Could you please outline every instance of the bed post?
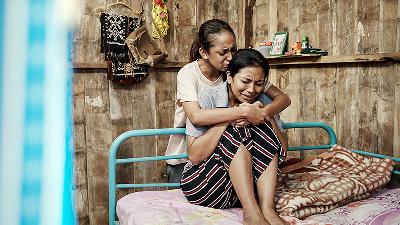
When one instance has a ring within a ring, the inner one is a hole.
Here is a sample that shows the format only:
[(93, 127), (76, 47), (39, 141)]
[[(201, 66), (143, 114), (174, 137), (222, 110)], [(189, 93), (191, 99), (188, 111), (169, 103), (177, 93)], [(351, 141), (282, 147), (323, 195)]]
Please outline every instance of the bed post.
[(112, 144), (110, 148), (109, 157), (108, 168), (109, 166), (109, 218), (109, 225), (114, 225), (115, 218), (116, 194), (116, 166), (115, 162), (116, 158), (116, 153), (122, 141), (123, 140), (119, 141), (118, 137)]

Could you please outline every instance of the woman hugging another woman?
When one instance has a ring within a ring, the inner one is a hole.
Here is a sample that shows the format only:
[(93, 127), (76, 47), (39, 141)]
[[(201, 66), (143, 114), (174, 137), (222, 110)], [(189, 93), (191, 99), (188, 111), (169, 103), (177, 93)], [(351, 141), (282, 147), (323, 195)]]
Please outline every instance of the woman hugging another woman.
[[(200, 90), (206, 87), (213, 87), (221, 84), (228, 68), (229, 63), (237, 49), (236, 38), (234, 31), (227, 22), (217, 19), (213, 19), (204, 22), (200, 27), (196, 37), (191, 47), (190, 54), (190, 62), (179, 71), (177, 77), (177, 96), (174, 123), (174, 127), (185, 127), (187, 118), (197, 126), (212, 125), (223, 122), (233, 121), (239, 126), (243, 126), (247, 124), (256, 124), (261, 123), (279, 113), (290, 105), (290, 98), (269, 82), (266, 81), (262, 92), (274, 101), (263, 107), (256, 103), (243, 105), (239, 107), (227, 108), (217, 108), (210, 110), (205, 110), (200, 108), (198, 102), (198, 94)], [(167, 161), (167, 173), (168, 181), (177, 183), (181, 180), (182, 172), (187, 159), (172, 159)], [(187, 150), (185, 135), (171, 135), (166, 151), (166, 156), (185, 154)]]

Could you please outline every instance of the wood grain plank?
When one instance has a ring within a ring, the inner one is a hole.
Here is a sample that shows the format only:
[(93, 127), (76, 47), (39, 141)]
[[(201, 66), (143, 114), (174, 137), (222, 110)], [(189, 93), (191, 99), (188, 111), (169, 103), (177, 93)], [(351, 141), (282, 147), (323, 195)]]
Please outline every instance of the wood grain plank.
[[(272, 35), (273, 35), (278, 31), (277, 28), (278, 21), (277, 20), (277, 13), (278, 9), (277, 0), (269, 0), (269, 10), (268, 14), (269, 18), (269, 34)], [(273, 38), (273, 36), (270, 37)]]
[[(197, 31), (199, 26), (197, 20), (198, 12), (194, 6), (193, 8), (193, 2), (187, 1), (179, 0), (174, 2), (174, 25), (175, 23), (174, 31), (174, 35), (173, 42), (169, 43), (173, 57), (168, 57), (168, 61), (189, 61), (189, 51), (193, 41), (196, 36)], [(179, 47), (177, 47), (177, 43), (179, 43)]]
[(357, 38), (357, 54), (369, 54), (374, 52), (378, 52), (379, 44), (379, 31), (378, 33), (379, 27), (379, 1), (359, 1), (357, 12), (357, 20), (358, 18), (357, 28), (359, 33), (356, 38)]
[[(400, 50), (400, 23), (397, 23), (396, 30), (397, 37), (396, 38), (396, 52), (399, 52)], [(397, 11), (396, 16), (397, 14), (396, 19), (399, 20), (400, 18), (400, 3), (398, 3), (397, 6)]]
[[(300, 121), (309, 121), (311, 122), (316, 121), (316, 79), (315, 75), (316, 71), (308, 68), (303, 68), (301, 73), (302, 75), (300, 78), (300, 88), (301, 86), (300, 93)], [(308, 129), (302, 129), (300, 133), (302, 137), (301, 145), (312, 145), (316, 143), (317, 137), (317, 133), (315, 128)], [(306, 156), (314, 153), (314, 151), (309, 151), (305, 152), (301, 152), (301, 156)]]
[(255, 5), (256, 0), (245, 0), (246, 4), (245, 3), (244, 14), (244, 39), (245, 39), (244, 43), (244, 47), (247, 48), (254, 46), (253, 39), (253, 13)]
[[(135, 172), (134, 168), (134, 164), (121, 164), (116, 166), (117, 175), (116, 179), (117, 183), (130, 183), (134, 182)], [(126, 118), (113, 121), (112, 128), (113, 135), (114, 139), (124, 132), (128, 131), (133, 129), (132, 118), (133, 117)], [(134, 156), (135, 146), (132, 139), (128, 139), (122, 144), (121, 144), (116, 156), (119, 158), (130, 158)]]
[[(396, 72), (395, 89), (395, 95), (394, 114), (394, 121), (393, 128), (394, 132), (393, 137), (394, 137), (393, 148), (393, 156), (396, 157), (400, 157), (400, 74)], [(394, 67), (394, 71), (399, 71), (400, 67), (397, 63)]]
[(288, 18), (289, 16), (290, 20), (288, 20), (288, 26), (289, 36), (288, 43), (293, 43), (297, 40), (300, 40), (301, 36), (300, 32), (299, 34), (300, 18), (300, 14), (299, 1), (295, 0), (289, 0), (288, 3)]
[[(338, 4), (334, 4), (334, 0), (330, 0), (330, 9), (329, 16), (330, 14), (331, 28), (332, 36), (331, 51), (329, 48), (328, 51), (331, 52), (331, 55), (339, 55), (338, 48), (337, 30), (338, 12)], [(335, 3), (337, 3), (336, 0)]]
[(390, 74), (396, 73), (393, 67), (383, 67), (379, 68), (376, 75), (378, 80), (378, 84), (377, 113), (377, 120), (378, 144), (377, 149), (380, 154), (389, 155), (393, 155), (393, 144), (396, 137), (392, 135), (394, 135), (395, 103), (395, 90), (396, 76), (390, 76)]
[[(291, 101), (291, 105), (285, 110), (281, 113), (281, 117), (284, 122), (296, 122), (300, 121), (300, 109), (301, 105), (300, 92), (301, 86), (300, 88), (300, 83), (301, 69), (294, 68), (289, 70), (289, 81), (287, 86), (285, 89), (285, 93), (290, 97)], [(287, 131), (288, 141), (290, 146), (300, 146), (300, 129), (290, 129)], [(295, 152), (289, 152), (288, 157), (294, 157), (299, 158), (301, 154), (297, 151)]]
[(332, 54), (332, 44), (331, 46), (332, 40), (332, 23), (326, 21), (332, 21), (331, 19), (331, 15), (329, 9), (329, 0), (324, 0), (326, 1), (319, 1), (317, 5), (318, 6), (317, 19), (316, 43), (316, 47), (320, 48), (327, 51), (331, 54)]
[(244, 0), (231, 0), (233, 1), (229, 1), (228, 6), (227, 4), (228, 8), (229, 16), (227, 16), (227, 21), (235, 32), (237, 40), (237, 44), (239, 48), (243, 48), (245, 46), (240, 44), (244, 41), (244, 36), (243, 38), (244, 33), (241, 29), (244, 25), (244, 12), (242, 5)]
[(367, 67), (358, 68), (359, 84), (359, 93), (357, 101), (358, 101), (359, 105), (357, 112), (359, 115), (359, 133), (357, 147), (364, 150), (373, 152), (377, 152), (378, 142), (378, 135), (381, 135), (378, 133), (377, 120), (377, 112), (378, 108), (377, 101), (378, 95), (377, 91), (378, 87), (378, 81), (376, 72), (375, 68)]
[[(176, 1), (167, 1), (166, 4), (168, 11), (168, 22), (169, 28), (167, 34), (163, 39), (165, 46), (165, 50), (168, 54), (167, 60), (168, 59), (173, 59), (180, 58), (176, 56), (175, 48), (176, 50), (174, 43), (176, 43), (177, 28), (180, 27), (175, 24), (176, 20), (177, 12), (176, 5)], [(146, 0), (148, 12), (150, 12), (146, 14), (151, 15), (152, 4), (153, 0)], [(134, 2), (139, 2), (140, 4), (140, 1), (136, 1)]]
[[(317, 71), (316, 78), (316, 91), (317, 89), (316, 98), (316, 121), (322, 121), (326, 123), (331, 126), (336, 131), (336, 103), (338, 100), (335, 95), (337, 88), (336, 67), (320, 67), (315, 70)], [(324, 144), (328, 143), (328, 135), (324, 132), (317, 132), (317, 139), (321, 140), (320, 144)]]
[(338, 55), (349, 55), (356, 54), (355, 41), (355, 37), (357, 33), (348, 31), (353, 31), (357, 28), (355, 19), (356, 15), (354, 2), (345, 0), (338, 0), (336, 8), (337, 12), (336, 13), (336, 25), (334, 29), (336, 30), (336, 49), (335, 53)]
[(292, 40), (289, 45), (290, 47), (297, 41), (301, 41), (302, 36), (306, 35), (309, 39), (309, 45), (314, 47), (318, 47), (317, 44), (317, 34), (318, 36), (317, 29), (317, 23), (318, 5), (319, 3), (311, 0), (307, 0), (305, 1), (301, 1), (300, 6), (300, 24), (299, 31), (300, 37), (299, 35), (298, 39)]
[(398, 0), (382, 0), (380, 1), (379, 36), (379, 52), (394, 51), (396, 48), (397, 32), (393, 32), (397, 30), (397, 12)]
[[(164, 128), (173, 127), (174, 118), (175, 110), (176, 88), (176, 76), (173, 74), (169, 75), (165, 75), (157, 74), (155, 77), (155, 91), (156, 113), (156, 128)], [(156, 155), (165, 155), (165, 151), (169, 140), (169, 135), (163, 135), (156, 138), (157, 143), (156, 150)], [(158, 161), (156, 166), (157, 170), (157, 181), (161, 181), (166, 182), (165, 166), (165, 162), (161, 161)]]
[[(174, 29), (174, 38), (170, 39), (174, 41), (167, 44), (170, 46), (173, 57), (168, 57), (169, 61), (189, 61), (189, 53), (191, 45), (196, 36), (196, 34), (200, 25), (203, 21), (199, 23), (197, 20), (198, 14), (197, 5), (190, 1), (178, 0), (174, 2), (174, 22), (175, 26)], [(180, 43), (178, 48), (177, 43)]]
[(346, 67), (338, 67), (337, 70), (337, 91), (336, 95), (338, 100), (336, 103), (337, 113), (337, 128), (338, 144), (339, 144), (348, 148), (357, 148), (358, 144), (359, 120), (359, 115), (358, 111), (359, 107), (357, 99), (359, 98), (358, 83), (358, 68)]
[(269, 17), (269, 13), (265, 13), (269, 11), (269, 9), (268, 0), (260, 0), (262, 1), (257, 1), (256, 4), (253, 15), (253, 41), (256, 42), (268, 41), (272, 41), (272, 36), (269, 32), (269, 23), (271, 18)]
[(280, 31), (288, 31), (288, 24), (290, 19), (288, 16), (288, 0), (277, 0), (277, 4), (279, 7), (279, 9), (277, 13), (277, 20), (278, 18), (277, 26), (277, 30)]
[(277, 87), (282, 91), (285, 92), (289, 83), (289, 69), (287, 68), (283, 68), (279, 70), (281, 72), (278, 75), (276, 80), (274, 84)]
[[(133, 129), (144, 129), (155, 128), (156, 124), (155, 123), (156, 114), (155, 105), (155, 83), (152, 78), (144, 82), (137, 84), (133, 93), (132, 98), (132, 111), (133, 109), (132, 117)], [(132, 140), (135, 148), (133, 153), (134, 157), (152, 156), (156, 154), (156, 137), (139, 137)], [(154, 182), (154, 178), (157, 177), (157, 171), (151, 163), (135, 163), (134, 166), (135, 175), (134, 179), (135, 183), (150, 183)]]

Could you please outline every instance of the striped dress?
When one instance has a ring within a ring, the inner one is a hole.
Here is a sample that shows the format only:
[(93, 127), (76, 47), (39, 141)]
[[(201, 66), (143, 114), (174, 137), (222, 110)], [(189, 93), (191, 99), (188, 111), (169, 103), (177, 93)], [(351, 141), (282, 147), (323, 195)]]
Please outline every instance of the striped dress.
[(245, 146), (252, 156), (252, 168), (254, 181), (256, 181), (266, 169), (273, 158), (277, 153), (279, 156), (279, 161), (282, 162), (285, 156), (284, 152), (277, 136), (269, 123), (262, 123), (258, 125), (250, 125), (243, 128), (237, 128), (233, 126), (228, 126), (219, 141), (218, 145), (212, 155), (197, 165), (194, 165), (189, 162), (185, 167), (181, 181), (181, 188), (187, 199), (193, 204), (220, 209), (236, 207), (240, 207), (241, 205), (236, 193), (230, 180), (229, 171), (229, 166), (241, 143)]

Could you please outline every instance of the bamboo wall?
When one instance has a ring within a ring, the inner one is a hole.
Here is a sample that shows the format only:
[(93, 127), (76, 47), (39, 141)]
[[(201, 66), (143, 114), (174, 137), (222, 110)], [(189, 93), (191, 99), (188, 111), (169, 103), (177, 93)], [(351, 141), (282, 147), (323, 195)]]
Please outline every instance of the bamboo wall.
[[(133, 85), (118, 85), (107, 81), (104, 67), (100, 66), (105, 56), (100, 53), (100, 20), (92, 13), (95, 7), (113, 2), (109, 0), (86, 0), (81, 15), (81, 24), (74, 34), (72, 60), (75, 64), (74, 84), (75, 178), (76, 209), (80, 224), (107, 224), (108, 216), (108, 174), (107, 163), (110, 144), (122, 132), (133, 129), (171, 127), (173, 121), (177, 69), (157, 69), (143, 82)], [(351, 1), (339, 0), (314, 1), (308, 0), (257, 0), (251, 14), (251, 8), (245, 9), (253, 1), (239, 0), (232, 1), (224, 0), (168, 0), (170, 29), (166, 41), (170, 61), (186, 62), (188, 58), (189, 46), (200, 24), (207, 19), (220, 18), (229, 22), (237, 33), (239, 47), (243, 47), (248, 43), (271, 39), (276, 31), (288, 30), (290, 34), (289, 43), (293, 43), (303, 35), (310, 36), (311, 45), (328, 50), (330, 55), (347, 55), (370, 54), (381, 52), (398, 52), (400, 47), (400, 5), (398, 1), (388, 0)], [(333, 126), (338, 136), (339, 143), (345, 146), (393, 155), (400, 157), (399, 125), (400, 121), (400, 79), (398, 61), (389, 63), (359, 63), (311, 65), (277, 65), (271, 72), (270, 78), (273, 83), (287, 93), (292, 98), (292, 105), (280, 115), (286, 121), (323, 121)], [(117, 180), (121, 182), (136, 181), (164, 181), (164, 163), (146, 165), (131, 165), (118, 168)], [(159, 137), (128, 141), (120, 151), (119, 156), (164, 155), (167, 137)], [(295, 130), (290, 132), (290, 144), (306, 144), (316, 140), (321, 142), (327, 138), (312, 129), (305, 131)], [(134, 0), (127, 1), (134, 7)], [(126, 192), (121, 192), (117, 195), (122, 196)], [(250, 14), (250, 20), (245, 18)], [(79, 65), (90, 65), (85, 67)]]

